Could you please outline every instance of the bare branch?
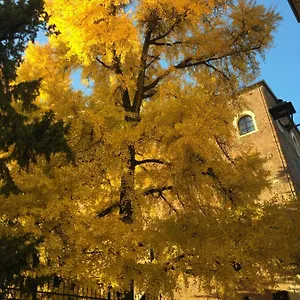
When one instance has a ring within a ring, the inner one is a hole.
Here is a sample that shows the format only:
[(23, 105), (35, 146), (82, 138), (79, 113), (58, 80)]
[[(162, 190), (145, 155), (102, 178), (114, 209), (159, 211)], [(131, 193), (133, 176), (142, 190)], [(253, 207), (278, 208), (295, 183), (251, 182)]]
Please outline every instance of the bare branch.
[(102, 65), (106, 68), (111, 70), (112, 68), (112, 67), (106, 64), (97, 57), (96, 56), (96, 60)]
[[(81, 150), (78, 150), (77, 153), (85, 153), (95, 147), (99, 146), (103, 141), (103, 139), (100, 139), (96, 141), (91, 144), (85, 148)], [(78, 158), (78, 155), (77, 156)]]
[(186, 15), (187, 14), (187, 10), (183, 15), (178, 16), (175, 21), (171, 26), (165, 33), (161, 34), (158, 36), (150, 40), (150, 44), (153, 44), (158, 41), (168, 36), (179, 24)]
[(210, 68), (211, 68), (215, 71), (222, 75), (226, 80), (230, 80), (230, 79), (225, 73), (214, 66), (208, 62), (203, 63)]
[(81, 19), (80, 24), (81, 26), (85, 20), (90, 16), (92, 15), (92, 13), (88, 13), (85, 17)]

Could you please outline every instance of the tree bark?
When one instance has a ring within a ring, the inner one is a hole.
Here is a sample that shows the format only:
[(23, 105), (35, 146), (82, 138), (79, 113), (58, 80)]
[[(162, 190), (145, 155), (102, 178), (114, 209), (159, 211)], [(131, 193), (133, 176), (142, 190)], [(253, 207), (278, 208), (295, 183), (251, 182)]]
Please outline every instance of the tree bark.
[(126, 172), (122, 177), (121, 179), (120, 196), (120, 210), (121, 220), (126, 223), (129, 224), (133, 223), (133, 207), (132, 203), (134, 196), (134, 172), (136, 164), (135, 159), (135, 149), (133, 145), (129, 145), (128, 148), (129, 155), (128, 164), (128, 168)]

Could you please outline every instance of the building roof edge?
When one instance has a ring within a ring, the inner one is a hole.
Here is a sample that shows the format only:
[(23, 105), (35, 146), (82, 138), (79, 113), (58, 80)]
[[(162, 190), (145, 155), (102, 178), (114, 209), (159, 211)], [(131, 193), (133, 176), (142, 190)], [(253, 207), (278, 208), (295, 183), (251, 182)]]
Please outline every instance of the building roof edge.
[(265, 80), (261, 80), (256, 82), (248, 86), (244, 87), (240, 90), (240, 94), (241, 94), (250, 90), (254, 89), (258, 87), (263, 86), (276, 101), (277, 103), (278, 99), (277, 96), (275, 94), (266, 82)]
[[(254, 89), (262, 86), (267, 90), (270, 95), (274, 98), (276, 102), (279, 100), (272, 90), (266, 82), (265, 80), (260, 80), (250, 85), (245, 87), (240, 90), (240, 94), (244, 94), (243, 93)], [(294, 127), (295, 131), (299, 134), (300, 134), (298, 127)], [(292, 120), (293, 125), (296, 125), (294, 121)]]

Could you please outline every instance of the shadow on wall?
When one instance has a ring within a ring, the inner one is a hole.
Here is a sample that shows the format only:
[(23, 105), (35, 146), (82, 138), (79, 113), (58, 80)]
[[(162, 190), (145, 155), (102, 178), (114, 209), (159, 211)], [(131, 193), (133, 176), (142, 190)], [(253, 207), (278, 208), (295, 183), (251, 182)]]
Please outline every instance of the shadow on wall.
[(277, 179), (278, 179), (285, 182), (288, 182), (288, 177), (286, 177), (290, 174), (289, 173), (287, 169), (283, 169), (283, 167), (278, 173), (277, 171), (276, 178)]

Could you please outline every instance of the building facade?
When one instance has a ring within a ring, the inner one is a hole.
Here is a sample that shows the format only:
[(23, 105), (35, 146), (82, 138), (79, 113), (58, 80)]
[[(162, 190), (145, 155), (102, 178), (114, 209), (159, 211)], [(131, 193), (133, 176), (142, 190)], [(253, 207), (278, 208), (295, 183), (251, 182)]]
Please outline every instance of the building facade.
[[(239, 113), (234, 120), (236, 138), (234, 147), (241, 151), (245, 150), (258, 151), (266, 160), (265, 166), (270, 174), (269, 178), (271, 185), (271, 189), (266, 190), (261, 196), (262, 200), (272, 197), (277, 197), (281, 202), (300, 195), (300, 134), (293, 120), (292, 113), (296, 113), (291, 103), (277, 98), (265, 81), (260, 81), (243, 90), (240, 96), (241, 108)], [(285, 300), (300, 300), (300, 287), (291, 282), (279, 283), (279, 289), (283, 290), (276, 293), (270, 291), (263, 295), (254, 294), (250, 295), (241, 295), (241, 299), (262, 300), (280, 299)]]
[(265, 81), (260, 81), (244, 90), (240, 97), (242, 103), (241, 111), (236, 117), (234, 121), (236, 130), (236, 136), (235, 147), (241, 150), (251, 148), (257, 151), (268, 160), (265, 165), (270, 173), (270, 181), (272, 185), (272, 189), (267, 191), (262, 197), (276, 196), (286, 198), (300, 194), (300, 135), (298, 130), (294, 123), (291, 115), (275, 120), (271, 113), (274, 108), (278, 107), (287, 102), (284, 102), (276, 97)]

